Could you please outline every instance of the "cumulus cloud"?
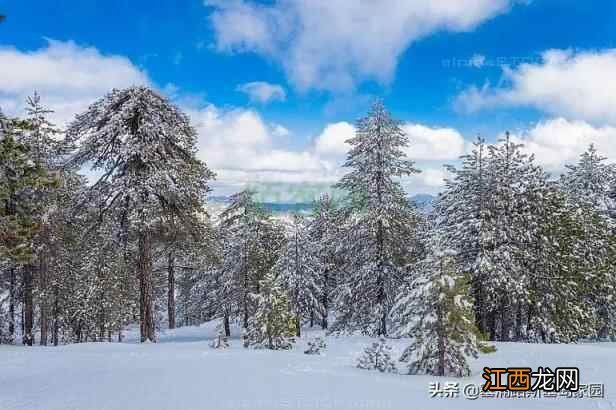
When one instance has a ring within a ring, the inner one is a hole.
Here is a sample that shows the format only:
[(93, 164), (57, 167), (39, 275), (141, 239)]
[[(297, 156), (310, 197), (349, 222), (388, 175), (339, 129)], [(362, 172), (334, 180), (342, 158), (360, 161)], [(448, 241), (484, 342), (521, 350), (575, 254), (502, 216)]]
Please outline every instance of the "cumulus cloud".
[(469, 111), (475, 111), (486, 108), (501, 106), (529, 106), (557, 116), (597, 123), (616, 124), (616, 83), (612, 80), (616, 69), (616, 49), (577, 52), (570, 50), (551, 50), (544, 52), (540, 63), (522, 64), (516, 67), (503, 67), (504, 83), (503, 87), (491, 87), (488, 83), (480, 88), (473, 86), (463, 92), (457, 99), (458, 106)]
[(443, 166), (435, 165), (422, 165), (420, 168), (423, 172), (405, 178), (402, 184), (406, 191), (410, 194), (426, 193), (429, 194), (437, 194), (442, 191), (445, 184), (445, 180), (451, 176)]
[[(410, 159), (419, 160), (437, 160), (456, 159), (465, 152), (466, 144), (464, 138), (457, 130), (450, 128), (431, 127), (414, 123), (406, 123), (401, 127), (411, 141), (405, 152)], [(316, 152), (325, 156), (345, 156), (350, 147), (346, 141), (355, 135), (355, 127), (347, 122), (339, 122), (327, 125), (319, 136), (315, 140), (315, 148)]]
[(47, 40), (47, 46), (33, 51), (21, 51), (12, 47), (0, 47), (0, 108), (10, 115), (22, 115), (26, 97), (36, 91), (42, 95), (43, 103), (55, 111), (53, 118), (58, 124), (64, 124), (72, 119), (73, 115), (83, 110), (92, 102), (115, 87), (117, 88), (151, 83), (146, 73), (138, 68), (128, 59), (122, 56), (102, 54), (96, 48), (79, 46), (73, 42), (64, 42), (53, 40)]
[(349, 123), (344, 121), (327, 125), (322, 132), (315, 140), (315, 148), (316, 152), (324, 156), (328, 157), (345, 156), (351, 146), (346, 141), (354, 136), (355, 132), (355, 127)]
[(419, 160), (445, 160), (456, 159), (465, 152), (466, 144), (463, 136), (456, 130), (452, 128), (434, 128), (418, 124), (413, 124), (407, 123), (403, 127), (410, 140), (409, 146), (406, 150), (407, 156), (412, 159)]
[[(219, 184), (233, 186), (259, 183), (268, 184), (278, 183), (295, 184), (331, 184), (339, 180), (346, 171), (342, 166), (350, 146), (345, 142), (355, 135), (355, 127), (348, 122), (328, 123), (320, 133), (302, 148), (290, 150), (288, 142), (291, 135), (282, 125), (268, 123), (257, 111), (246, 109), (223, 109), (210, 105), (202, 109), (191, 109), (187, 111), (199, 134), (199, 156), (218, 173)], [(456, 130), (449, 128), (433, 128), (417, 124), (404, 124), (404, 130), (409, 134), (412, 146), (408, 151), (409, 157), (419, 160), (419, 168), (427, 170), (403, 182), (411, 192), (437, 192), (442, 186), (446, 175), (439, 160), (454, 160), (465, 151), (464, 138)]]
[(322, 159), (310, 150), (291, 150), (284, 147), (289, 130), (278, 124), (269, 124), (254, 110), (238, 109), (224, 110), (210, 105), (202, 109), (191, 109), (187, 111), (199, 134), (199, 156), (218, 172), (220, 180), (232, 183), (263, 182), (286, 182), (291, 183), (332, 181), (335, 177), (335, 165)]
[(413, 42), (436, 31), (462, 32), (471, 30), (484, 21), (507, 11), (517, 0), (459, 0), (394, 2), (387, 0), (366, 1), (346, 0), (337, 1), (281, 0), (266, 4), (243, 0), (228, 1), (222, 0), (205, 0), (205, 5), (212, 8), (210, 19), (216, 36), (215, 45), (220, 52), (254, 52), (280, 62), (292, 83), (300, 90), (317, 89), (336, 91), (353, 89), (358, 82), (368, 79), (386, 83), (392, 79), (400, 54)]
[(612, 160), (616, 159), (616, 127), (608, 126), (596, 127), (584, 121), (579, 120), (573, 121), (562, 118), (553, 118), (539, 123), (528, 130), (516, 133), (512, 137), (514, 141), (523, 143), (526, 151), (534, 154), (537, 162), (547, 170), (556, 174), (564, 171), (564, 165), (577, 162), (579, 155), (587, 149), (590, 144), (594, 144), (598, 151)]
[[(235, 191), (248, 184), (284, 184), (296, 186), (327, 186), (337, 181), (346, 171), (341, 167), (349, 147), (345, 141), (354, 136), (355, 127), (347, 122), (329, 123), (302, 148), (289, 149), (293, 135), (284, 125), (268, 122), (256, 110), (241, 108), (223, 109), (214, 105), (198, 108), (197, 102), (185, 95), (171, 83), (161, 90), (173, 99), (190, 117), (199, 134), (199, 157), (218, 173), (218, 181), (213, 184), (225, 192)], [(105, 54), (92, 47), (83, 47), (74, 43), (49, 40), (45, 47), (30, 52), (7, 47), (0, 48), (0, 105), (4, 112), (13, 115), (23, 114), (24, 99), (36, 89), (42, 96), (45, 104), (56, 111), (53, 119), (59, 124), (64, 124), (109, 90), (139, 84), (155, 86), (146, 74), (125, 57)], [(461, 149), (459, 132), (446, 128), (432, 128), (416, 124), (406, 124), (405, 129), (410, 135), (413, 146), (408, 155), (423, 160), (451, 158), (458, 155)], [(435, 168), (414, 177), (409, 186), (410, 192), (433, 192), (442, 180), (442, 171)]]
[(237, 87), (237, 90), (242, 92), (249, 96), (250, 100), (254, 102), (265, 103), (273, 101), (284, 101), (286, 98), (286, 93), (284, 88), (280, 85), (259, 81), (242, 84)]

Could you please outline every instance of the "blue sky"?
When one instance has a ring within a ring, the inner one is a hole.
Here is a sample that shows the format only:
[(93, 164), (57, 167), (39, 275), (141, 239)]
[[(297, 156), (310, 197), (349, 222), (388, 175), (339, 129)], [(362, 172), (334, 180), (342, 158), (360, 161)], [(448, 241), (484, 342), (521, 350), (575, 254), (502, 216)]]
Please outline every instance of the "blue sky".
[(373, 97), (382, 97), (391, 111), (405, 123), (418, 148), (410, 155), (426, 173), (404, 183), (409, 192), (438, 192), (445, 174), (441, 167), (469, 149), (469, 143), (478, 132), (493, 141), (507, 128), (537, 154), (538, 161), (555, 173), (592, 141), (611, 156), (616, 123), (616, 92), (612, 75), (616, 66), (616, 1), (530, 0), (390, 1), (223, 1), (219, 0), (151, 1), (0, 1), (0, 12), (9, 16), (0, 29), (0, 107), (10, 114), (19, 114), (24, 96), (37, 89), (57, 112), (57, 121), (65, 122), (108, 89), (144, 82), (163, 91), (190, 114), (200, 134), (201, 157), (219, 172), (218, 191), (225, 194), (246, 184), (324, 186), (340, 176), (345, 136), (352, 131), (352, 123), (366, 111)]

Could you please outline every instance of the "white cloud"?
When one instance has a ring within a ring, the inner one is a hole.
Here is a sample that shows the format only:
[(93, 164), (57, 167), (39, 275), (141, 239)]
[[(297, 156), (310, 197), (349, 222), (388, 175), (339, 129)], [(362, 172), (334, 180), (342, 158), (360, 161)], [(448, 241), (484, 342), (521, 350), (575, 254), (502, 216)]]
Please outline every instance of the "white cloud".
[(421, 193), (436, 194), (442, 191), (445, 184), (445, 178), (451, 177), (444, 167), (440, 166), (428, 165), (419, 167), (422, 171), (421, 173), (405, 178), (402, 184), (406, 191), (411, 195)]
[(336, 177), (336, 165), (321, 158), (310, 149), (300, 150), (290, 150), (285, 145), (290, 131), (278, 124), (268, 124), (256, 111), (241, 109), (223, 110), (211, 105), (199, 110), (191, 109), (187, 110), (192, 122), (199, 134), (199, 156), (218, 173), (220, 182), (235, 184), (253, 182), (285, 182), (289, 183), (334, 181)]
[(541, 62), (534, 64), (522, 64), (514, 68), (503, 67), (506, 86), (493, 88), (486, 84), (482, 88), (472, 87), (461, 94), (456, 101), (459, 106), (470, 111), (474, 111), (489, 107), (500, 106), (529, 106), (557, 116), (594, 122), (616, 124), (616, 83), (613, 79), (616, 68), (616, 48), (599, 51), (576, 52), (569, 50), (550, 50), (543, 53)]
[(255, 102), (266, 103), (273, 101), (284, 101), (286, 98), (286, 93), (284, 88), (277, 84), (272, 84), (260, 81), (256, 81), (243, 84), (238, 86), (237, 90), (242, 92), (248, 95), (251, 101)]
[[(224, 110), (210, 105), (203, 109), (191, 109), (187, 111), (199, 134), (199, 156), (218, 173), (218, 184), (233, 186), (257, 183), (316, 184), (332, 184), (348, 171), (342, 167), (350, 146), (344, 141), (354, 136), (355, 127), (348, 122), (328, 123), (312, 142), (301, 149), (293, 150), (288, 148), (288, 130), (278, 124), (269, 124), (256, 111), (243, 109)], [(458, 132), (450, 128), (432, 128), (417, 124), (405, 124), (404, 129), (411, 138), (412, 148), (408, 151), (414, 159), (420, 160), (420, 168), (426, 171), (405, 180), (405, 184), (412, 193), (424, 192), (435, 193), (442, 187), (446, 171), (435, 161), (443, 159), (455, 159), (464, 152), (466, 142)], [(280, 128), (287, 132), (281, 133)]]
[(530, 129), (513, 135), (513, 140), (525, 144), (524, 150), (535, 155), (536, 161), (549, 171), (558, 173), (564, 170), (564, 165), (577, 162), (581, 153), (585, 151), (591, 143), (595, 145), (598, 151), (612, 160), (616, 160), (616, 127), (606, 126), (596, 127), (584, 121), (570, 121), (563, 118), (554, 118), (539, 123)]
[[(355, 127), (347, 122), (327, 124), (320, 133), (303, 148), (290, 149), (292, 133), (282, 125), (266, 121), (258, 112), (248, 109), (222, 109), (212, 105), (199, 109), (195, 108), (195, 102), (185, 96), (171, 83), (162, 89), (188, 113), (199, 134), (199, 156), (218, 173), (217, 187), (237, 189), (245, 184), (264, 183), (294, 184), (298, 186), (319, 184), (328, 185), (338, 180), (346, 171), (341, 166), (349, 147), (345, 141), (354, 135)], [(62, 125), (114, 87), (118, 88), (138, 84), (153, 85), (147, 75), (124, 57), (103, 54), (95, 48), (79, 46), (72, 42), (61, 42), (50, 40), (48, 45), (38, 50), (26, 52), (11, 48), (0, 48), (0, 104), (5, 112), (12, 115), (22, 114), (25, 98), (35, 90), (42, 94), (44, 103), (56, 110), (55, 121)], [(409, 153), (417, 158), (432, 159), (451, 157), (459, 151), (459, 134), (453, 129), (424, 127), (418, 124), (409, 124), (405, 126), (415, 147)], [(413, 192), (435, 189), (442, 176), (439, 170), (429, 171), (413, 178)]]
[(465, 152), (466, 143), (462, 135), (456, 130), (452, 128), (435, 128), (429, 127), (419, 124), (412, 124), (408, 123), (402, 127), (410, 139), (410, 143), (406, 150), (407, 156), (412, 159), (419, 160), (441, 160), (456, 159)]
[(354, 136), (355, 132), (355, 127), (347, 122), (337, 122), (339, 123), (328, 124), (321, 133), (315, 140), (315, 148), (316, 152), (327, 157), (336, 156), (345, 156), (351, 146), (345, 142)]
[(90, 104), (115, 87), (117, 88), (141, 84), (150, 84), (147, 74), (132, 64), (130, 60), (121, 56), (103, 54), (93, 47), (82, 47), (70, 41), (66, 42), (48, 40), (47, 46), (37, 50), (25, 52), (12, 47), (0, 47), (0, 108), (10, 115), (22, 115), (26, 97), (36, 91), (41, 94), (43, 103), (56, 112), (52, 117), (58, 124), (64, 124), (72, 119), (73, 115), (83, 110)]
[[(465, 152), (466, 143), (463, 137), (457, 130), (450, 128), (431, 127), (419, 124), (405, 123), (402, 128), (409, 138), (411, 144), (404, 150), (410, 159), (428, 161), (435, 160), (456, 159)], [(346, 141), (355, 135), (355, 127), (346, 121), (326, 125), (323, 131), (315, 140), (315, 152), (327, 157), (338, 156), (345, 156), (351, 146)]]
[(353, 89), (357, 83), (366, 79), (388, 82), (392, 78), (400, 55), (413, 42), (432, 33), (443, 30), (455, 32), (469, 31), (484, 21), (508, 10), (516, 0), (456, 0), (395, 2), (391, 0), (360, 1), (354, 0), (325, 1), (303, 0), (280, 0), (266, 5), (244, 0), (227, 1), (223, 0), (205, 0), (205, 5), (213, 8), (210, 18), (216, 37), (216, 47), (219, 51), (234, 52), (256, 52), (282, 64), (291, 82), (300, 90), (316, 89), (340, 91)]

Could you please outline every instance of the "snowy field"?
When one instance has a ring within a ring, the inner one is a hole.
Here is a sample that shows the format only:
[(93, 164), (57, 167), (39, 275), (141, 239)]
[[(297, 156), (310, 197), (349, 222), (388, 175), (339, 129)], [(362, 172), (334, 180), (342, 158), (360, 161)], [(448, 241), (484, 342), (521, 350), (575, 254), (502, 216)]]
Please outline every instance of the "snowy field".
[[(125, 343), (90, 343), (44, 348), (0, 345), (0, 410), (137, 410), (312, 409), (489, 409), (615, 409), (612, 393), (616, 390), (616, 344), (543, 345), (511, 343), (497, 343), (498, 352), (481, 357), (473, 363), (474, 376), (459, 380), (462, 386), (468, 383), (482, 384), (481, 372), (482, 366), (501, 367), (576, 366), (580, 368), (580, 383), (604, 383), (606, 391), (604, 399), (543, 398), (539, 399), (500, 399), (430, 398), (429, 382), (455, 380), (450, 378), (386, 374), (354, 368), (355, 359), (371, 340), (363, 337), (327, 337), (328, 348), (323, 356), (303, 355), (306, 339), (321, 332), (308, 332), (291, 351), (244, 350), (235, 333), (231, 348), (224, 350), (211, 349), (207, 344), (214, 333), (213, 323), (199, 327), (183, 328), (161, 334), (159, 344), (137, 344), (132, 333)], [(404, 341), (393, 340), (395, 355), (402, 349)]]

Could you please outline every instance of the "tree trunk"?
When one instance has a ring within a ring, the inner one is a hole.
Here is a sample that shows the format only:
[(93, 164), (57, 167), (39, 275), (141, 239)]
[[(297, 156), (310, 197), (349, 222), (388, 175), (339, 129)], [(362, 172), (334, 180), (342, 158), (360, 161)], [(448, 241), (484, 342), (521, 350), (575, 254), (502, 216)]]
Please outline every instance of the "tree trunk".
[(323, 330), (328, 328), (328, 298), (329, 300), (328, 293), (328, 273), (327, 270), (324, 274), (323, 290), (322, 297), (322, 302), (323, 314), (321, 322), (321, 326)]
[(440, 306), (437, 309), (438, 326), (437, 331), (438, 343), (437, 341), (438, 349), (438, 357), (437, 372), (436, 376), (445, 376), (445, 355), (446, 357), (445, 346), (446, 331), (443, 326), (444, 320), (444, 316)]
[(54, 294), (53, 317), (53, 325), (52, 340), (54, 346), (58, 346), (59, 320), (59, 312), (58, 299), (59, 295), (57, 283), (54, 287)]
[(176, 314), (175, 291), (175, 256), (173, 251), (170, 251), (168, 257), (168, 325), (169, 329), (175, 329), (176, 325)]
[(15, 340), (15, 315), (16, 293), (16, 278), (15, 269), (12, 265), (9, 269), (9, 330), (9, 337), (12, 344)]
[(295, 319), (296, 335), (297, 337), (301, 337), (301, 322), (300, 315), (296, 315)]
[(39, 267), (39, 284), (41, 292), (39, 297), (40, 319), (40, 346), (47, 346), (48, 336), (48, 311), (47, 306), (48, 298), (47, 294), (48, 280), (48, 266), (46, 256), (43, 252), (40, 256)]
[(32, 346), (34, 342), (33, 329), (33, 321), (34, 317), (33, 310), (33, 273), (34, 267), (30, 264), (23, 266), (24, 301), (24, 322), (23, 345)]
[(141, 327), (141, 342), (149, 341), (156, 342), (155, 333), (153, 303), (152, 263), (151, 248), (151, 237), (149, 231), (145, 230), (139, 233), (139, 239), (138, 244), (139, 254), (137, 266), (140, 283)]
[(224, 319), (224, 328), (226, 338), (231, 336), (230, 330), (229, 315), (227, 314), (225, 314)]

